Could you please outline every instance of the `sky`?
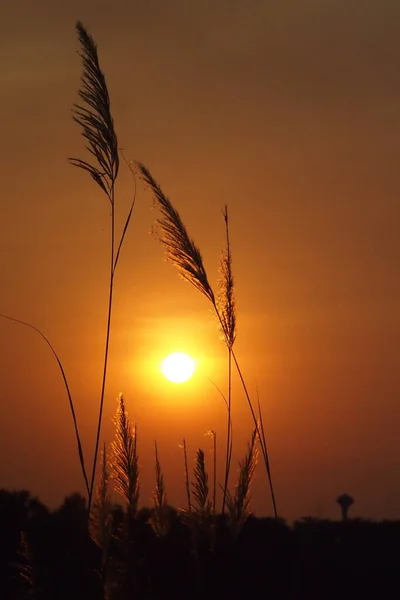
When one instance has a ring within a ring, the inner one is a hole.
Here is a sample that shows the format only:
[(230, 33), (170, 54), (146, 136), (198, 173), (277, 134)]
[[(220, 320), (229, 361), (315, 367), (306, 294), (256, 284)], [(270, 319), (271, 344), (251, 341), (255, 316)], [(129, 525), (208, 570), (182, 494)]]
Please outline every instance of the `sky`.
[[(352, 514), (368, 518), (399, 518), (400, 496), (400, 352), (399, 204), (400, 94), (400, 4), (394, 0), (136, 0), (104, 1), (96, 0), (0, 0), (0, 95), (2, 107), (0, 257), (0, 312), (31, 323), (48, 336), (63, 362), (74, 398), (88, 465), (92, 462), (102, 373), (108, 291), (109, 205), (88, 175), (67, 163), (70, 156), (87, 158), (79, 128), (71, 119), (81, 71), (74, 22), (81, 20), (98, 43), (101, 65), (106, 75), (119, 145), (128, 159), (144, 162), (174, 204), (200, 248), (212, 283), (217, 285), (219, 261), (224, 235), (221, 207), (229, 206), (238, 321), (237, 355), (253, 398), (260, 394), (279, 513), (289, 520), (305, 515), (338, 518), (337, 496), (345, 491), (355, 498)], [(130, 417), (138, 424), (142, 504), (149, 505), (155, 484), (153, 446), (156, 438), (170, 502), (179, 507), (185, 500), (181, 440), (185, 437), (192, 465), (197, 447), (204, 447), (211, 468), (211, 441), (203, 434), (211, 428), (217, 431), (220, 481), (226, 425), (225, 406), (213, 383), (226, 390), (226, 352), (206, 300), (178, 276), (151, 232), (157, 216), (150, 193), (139, 184), (135, 210), (117, 270), (102, 441), (111, 442), (117, 394), (123, 392)], [(38, 334), (0, 318), (0, 488), (26, 488), (53, 507), (74, 490), (84, 492), (66, 394), (55, 360)], [(233, 393), (234, 461), (232, 484), (253, 423), (236, 376)], [(174, 350), (186, 351), (198, 360), (198, 370), (191, 382), (178, 386), (167, 382), (159, 372), (159, 361)], [(122, 166), (117, 188), (117, 223), (121, 231), (134, 190), (132, 175)], [(264, 468), (260, 463), (253, 486), (253, 508), (260, 516), (272, 512)]]

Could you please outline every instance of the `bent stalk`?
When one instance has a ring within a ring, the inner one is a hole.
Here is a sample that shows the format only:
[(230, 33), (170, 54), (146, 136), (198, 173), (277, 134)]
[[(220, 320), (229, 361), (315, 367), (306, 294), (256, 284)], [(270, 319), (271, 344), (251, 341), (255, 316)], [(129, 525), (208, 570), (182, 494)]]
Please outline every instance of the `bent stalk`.
[(7, 319), (11, 321), (25, 326), (33, 330), (41, 336), (50, 349), (57, 363), (61, 373), (69, 401), (69, 405), (73, 421), (74, 428), (82, 474), (85, 482), (86, 489), (89, 495), (89, 484), (86, 472), (84, 458), (76, 415), (73, 401), (66, 375), (64, 368), (60, 359), (49, 339), (36, 327), (26, 322), (9, 316), (4, 314), (0, 314), (0, 317)]

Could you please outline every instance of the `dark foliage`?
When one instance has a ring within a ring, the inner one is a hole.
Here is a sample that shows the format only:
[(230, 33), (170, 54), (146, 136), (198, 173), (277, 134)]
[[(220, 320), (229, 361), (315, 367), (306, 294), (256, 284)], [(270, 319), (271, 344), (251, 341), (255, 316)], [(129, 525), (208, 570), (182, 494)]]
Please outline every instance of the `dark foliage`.
[[(151, 509), (141, 509), (128, 523), (127, 545), (122, 545), (115, 538), (111, 551), (111, 564), (126, 564), (121, 586), (113, 591), (113, 598), (153, 600), (169, 598), (180, 600), (207, 598), (213, 600), (255, 597), (284, 600), (318, 600), (366, 598), (400, 598), (400, 555), (399, 550), (400, 522), (373, 522), (349, 519), (345, 523), (303, 518), (290, 528), (283, 520), (249, 517), (235, 541), (230, 536), (226, 517), (217, 516), (215, 526), (215, 544), (202, 552), (193, 552), (191, 533), (177, 511), (171, 511), (170, 526), (165, 536), (157, 536), (149, 523)], [(100, 569), (101, 557), (98, 549), (87, 534), (87, 509), (85, 499), (78, 494), (69, 495), (58, 510), (51, 512), (26, 491), (13, 492), (0, 490), (0, 599), (13, 600), (31, 597), (40, 600), (104, 600)], [(126, 523), (127, 515), (118, 507), (114, 513), (115, 531)], [(20, 551), (21, 530), (25, 533), (29, 552), (23, 562)], [(33, 582), (32, 590), (23, 577), (28, 562)]]

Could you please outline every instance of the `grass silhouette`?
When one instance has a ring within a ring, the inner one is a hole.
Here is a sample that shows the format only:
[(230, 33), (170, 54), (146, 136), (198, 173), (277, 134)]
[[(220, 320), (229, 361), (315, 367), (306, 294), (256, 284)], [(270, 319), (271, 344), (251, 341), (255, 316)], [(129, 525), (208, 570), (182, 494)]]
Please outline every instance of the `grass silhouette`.
[(96, 43), (81, 22), (77, 21), (76, 28), (81, 48), (80, 55), (83, 70), (79, 95), (84, 105), (75, 105), (73, 111), (73, 118), (82, 130), (82, 135), (87, 143), (86, 148), (95, 160), (90, 162), (77, 158), (69, 158), (71, 164), (88, 172), (109, 201), (111, 210), (110, 227), (110, 259), (109, 294), (103, 369), (97, 428), (92, 473), (90, 482), (88, 510), (90, 514), (92, 500), (98, 452), (99, 447), (106, 385), (114, 287), (114, 279), (122, 245), (129, 225), (136, 198), (136, 186), (132, 202), (119, 242), (117, 241), (115, 221), (116, 211), (116, 199), (115, 190), (120, 164), (117, 137), (111, 112), (110, 99), (105, 77), (100, 67)]
[[(11, 317), (3, 316), (31, 328), (41, 335), (51, 349), (60, 369), (68, 395), (76, 436), (80, 463), (88, 496), (88, 514), (90, 518), (90, 527), (98, 530), (95, 536), (104, 552), (107, 529), (108, 485), (112, 481), (114, 490), (124, 498), (128, 512), (133, 519), (137, 513), (140, 487), (137, 448), (137, 428), (129, 421), (122, 394), (119, 399), (115, 423), (116, 433), (109, 456), (110, 475), (108, 471), (106, 446), (103, 450), (98, 485), (96, 479), (109, 357), (109, 345), (111, 333), (114, 284), (120, 253), (130, 222), (136, 198), (136, 183), (135, 170), (119, 149), (105, 75), (101, 70), (96, 42), (79, 20), (76, 25), (82, 67), (81, 84), (79, 95), (81, 103), (73, 106), (73, 119), (80, 127), (91, 161), (78, 158), (68, 158), (71, 164), (89, 174), (110, 204), (109, 294), (101, 388), (91, 478), (87, 476), (74, 404), (63, 365), (53, 346), (45, 335), (34, 326)], [(200, 251), (189, 235), (179, 214), (146, 167), (138, 161), (136, 167), (145, 183), (151, 190), (156, 199), (160, 212), (158, 223), (161, 239), (169, 259), (178, 269), (182, 277), (199, 290), (211, 304), (228, 351), (227, 398), (222, 394), (227, 407), (227, 428), (222, 508), (223, 514), (227, 504), (232, 523), (238, 521), (232, 511), (244, 516), (248, 506), (245, 480), (249, 489), (255, 466), (255, 442), (259, 442), (266, 467), (272, 494), (275, 516), (277, 515), (275, 500), (262, 420), (257, 417), (234, 351), (237, 329), (228, 211), (227, 205), (223, 210), (225, 230), (225, 247), (221, 255), (218, 293), (213, 293)], [(232, 403), (232, 366), (237, 369), (254, 422), (254, 430), (251, 443), (252, 453), (241, 464), (239, 481), (234, 495), (229, 494), (228, 486), (233, 444), (231, 411)], [(209, 499), (208, 476), (205, 469), (204, 451), (198, 450), (192, 490), (195, 500), (192, 504), (186, 442), (183, 440), (188, 513), (216, 515), (216, 453), (216, 432), (212, 431), (214, 460), (212, 501)], [(120, 155), (133, 175), (135, 184), (133, 199), (120, 236), (116, 233), (116, 185), (120, 167)], [(156, 468), (155, 510), (161, 513), (166, 504), (166, 493), (156, 444), (155, 448)], [(247, 464), (247, 479), (243, 472)]]
[(260, 425), (260, 421), (257, 417), (245, 380), (233, 347), (236, 337), (236, 316), (232, 267), (232, 258), (230, 249), (228, 215), (227, 207), (223, 210), (226, 232), (226, 250), (222, 253), (221, 268), (222, 277), (220, 282), (219, 297), (214, 292), (209, 281), (200, 250), (188, 233), (181, 217), (150, 172), (148, 168), (141, 163), (137, 163), (141, 177), (152, 192), (160, 211), (160, 216), (157, 222), (159, 229), (161, 242), (165, 249), (167, 258), (177, 269), (182, 278), (191, 284), (211, 303), (213, 311), (218, 321), (226, 345), (228, 349), (228, 391), (227, 408), (228, 418), (225, 475), (222, 513), (224, 509), (232, 450), (231, 443), (231, 396), (232, 360), (236, 367), (254, 423), (264, 462), (270, 487), (275, 517), (277, 517), (277, 508), (264, 429)]

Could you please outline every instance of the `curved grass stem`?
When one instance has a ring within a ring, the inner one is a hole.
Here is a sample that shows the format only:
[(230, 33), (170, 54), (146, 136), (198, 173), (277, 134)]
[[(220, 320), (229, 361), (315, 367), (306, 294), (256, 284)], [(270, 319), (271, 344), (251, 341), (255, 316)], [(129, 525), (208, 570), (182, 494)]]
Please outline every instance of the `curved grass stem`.
[(84, 456), (82, 448), (78, 425), (72, 396), (70, 390), (65, 371), (61, 361), (53, 346), (47, 337), (36, 327), (24, 321), (0, 313), (0, 317), (7, 319), (11, 321), (25, 326), (33, 330), (41, 336), (50, 349), (57, 363), (61, 373), (69, 401), (69, 405), (73, 421), (74, 428), (82, 474), (85, 482), (86, 489), (89, 495), (89, 485), (85, 467)]
[(260, 444), (269, 483), (275, 519), (278, 517), (274, 489), (273, 485), (269, 459), (263, 425), (262, 422), (257, 419), (249, 393), (239, 364), (234, 351), (232, 351), (232, 356), (245, 394)]

